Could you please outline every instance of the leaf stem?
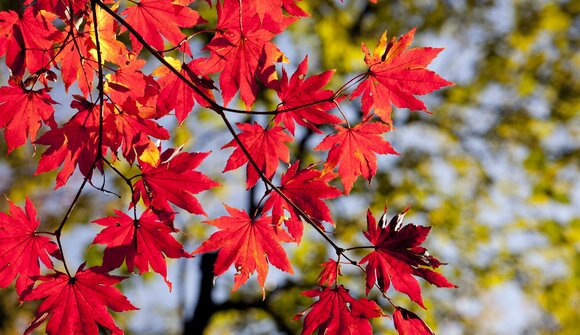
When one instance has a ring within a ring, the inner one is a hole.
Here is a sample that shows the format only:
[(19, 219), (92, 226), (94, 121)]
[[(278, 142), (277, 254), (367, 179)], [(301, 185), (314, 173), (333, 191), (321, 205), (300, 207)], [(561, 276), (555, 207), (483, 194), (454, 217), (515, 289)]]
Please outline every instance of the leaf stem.
[(351, 87), (364, 80), (368, 75), (368, 73), (362, 73), (364, 74), (359, 74), (352, 78), (339, 88), (335, 93), (333, 97), (333, 99), (337, 99), (340, 95)]
[(378, 247), (374, 246), (370, 246), (371, 245), (367, 246), (357, 246), (344, 249), (346, 251), (350, 251), (360, 249), (375, 249)]
[(336, 100), (336, 99), (332, 101), (336, 106), (343, 118), (346, 124), (349, 129), (351, 128), (351, 126), (347, 118), (339, 104)]
[[(57, 242), (59, 248), (63, 257), (62, 261), (66, 272), (69, 277), (72, 277), (67, 265), (66, 261), (66, 257), (64, 255), (64, 251), (62, 246), (61, 237), (62, 231), (71, 214), (73, 209), (80, 198), (82, 192), (87, 182), (89, 177), (85, 176), (76, 194), (67, 211), (58, 227), (54, 232)], [(96, 164), (96, 159), (91, 170)]]

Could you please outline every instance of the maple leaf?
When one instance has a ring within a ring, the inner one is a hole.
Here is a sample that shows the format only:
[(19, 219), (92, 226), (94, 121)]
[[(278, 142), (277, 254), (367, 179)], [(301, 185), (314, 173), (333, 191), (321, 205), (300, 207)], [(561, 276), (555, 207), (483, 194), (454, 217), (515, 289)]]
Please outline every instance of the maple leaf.
[(258, 282), (262, 288), (264, 295), (264, 285), (268, 270), (268, 264), (272, 264), (279, 269), (292, 274), (293, 270), (289, 260), (280, 242), (290, 242), (291, 238), (284, 230), (275, 228), (272, 224), (272, 218), (268, 216), (262, 216), (256, 219), (251, 219), (246, 212), (224, 205), (229, 215), (205, 222), (220, 229), (193, 252), (194, 255), (219, 250), (213, 273), (217, 276), (223, 274), (233, 263), (236, 270), (233, 290), (237, 290), (254, 272), (258, 272)]
[[(145, 75), (141, 70), (145, 62), (132, 53), (125, 53), (118, 56), (117, 63), (124, 65), (106, 76), (105, 91), (108, 97), (115, 105), (114, 114), (123, 114), (126, 112), (139, 119), (157, 119), (165, 115), (160, 112), (157, 106), (159, 95), (159, 85), (151, 75)], [(156, 124), (151, 124), (149, 120), (145, 120), (138, 123), (148, 123), (150, 128), (149, 135), (162, 139), (167, 138), (167, 132), (161, 127)], [(123, 129), (118, 127), (119, 133), (124, 133)], [(132, 163), (133, 159), (126, 156)], [(146, 136), (139, 135), (140, 138), (145, 138)]]
[[(70, 11), (69, 4), (73, 3), (72, 4), (72, 8), (75, 15), (78, 14), (79, 11), (87, 9), (90, 4), (90, 0), (74, 0), (70, 1), (56, 0), (25, 0), (24, 3), (26, 5), (31, 5), (35, 11), (35, 13), (41, 10), (49, 11), (58, 15), (63, 19), (70, 19)], [(103, 3), (109, 3), (115, 0), (104, 0)]]
[[(175, 46), (179, 45), (185, 40), (186, 36), (181, 32), (180, 27), (187, 28), (205, 22), (198, 13), (187, 6), (190, 1), (186, 1), (185, 5), (181, 3), (168, 0), (143, 0), (139, 2), (132, 2), (136, 5), (126, 8), (120, 15), (126, 15), (125, 20), (143, 36), (145, 40), (158, 51), (164, 51), (163, 39), (162, 36)], [(142, 46), (135, 37), (131, 34), (131, 39), (134, 53), (138, 54)], [(191, 51), (187, 42), (181, 45), (182, 50), (191, 56)]]
[(340, 267), (340, 263), (334, 260), (330, 259), (322, 264), (320, 265), (324, 268), (321, 272), (318, 277), (319, 285), (323, 287), (329, 287), (337, 284), (337, 279), (339, 275), (342, 275)]
[(428, 112), (423, 102), (417, 99), (414, 95), (424, 95), (446, 86), (455, 85), (445, 80), (432, 71), (425, 69), (429, 64), (443, 49), (439, 48), (417, 48), (407, 49), (413, 40), (415, 29), (414, 28), (397, 40), (393, 38), (387, 43), (386, 31), (382, 36), (377, 46), (371, 55), (365, 44), (362, 44), (362, 49), (365, 54), (365, 61), (369, 68), (366, 79), (352, 92), (351, 100), (362, 94), (362, 109), (366, 116), (373, 107), (375, 112), (386, 124), (392, 124), (391, 117), (391, 103), (400, 108), (408, 108), (412, 110), (422, 110)]
[(21, 296), (27, 289), (31, 289), (34, 282), (33, 278), (40, 274), (40, 267), (39, 260), (48, 268), (53, 269), (53, 264), (49, 255), (58, 259), (63, 259), (57, 245), (48, 236), (40, 236), (37, 232), (40, 222), (36, 217), (37, 213), (32, 201), (27, 197), (26, 200), (25, 211), (18, 207), (9, 200), (9, 214), (0, 213), (0, 287), (7, 287), (17, 276), (16, 285), (17, 293)]
[[(87, 97), (92, 89), (97, 65), (96, 64), (97, 57), (96, 38), (92, 15), (90, 15), (87, 22), (83, 27), (89, 32), (80, 30), (74, 24), (70, 29), (74, 29), (60, 47), (55, 59), (60, 65), (62, 77), (66, 91), (73, 83), (78, 81), (78, 86), (85, 97)], [(102, 60), (115, 63), (118, 61), (119, 55), (128, 53), (123, 43), (115, 39), (118, 28), (118, 23), (107, 13), (97, 6), (96, 11), (98, 26), (100, 48)], [(119, 1), (110, 8), (114, 10), (118, 9)], [(120, 62), (117, 64), (124, 64)]]
[(300, 319), (308, 310), (308, 313), (304, 320), (304, 325), (301, 335), (306, 335), (311, 334), (317, 330), (319, 334), (360, 335), (372, 335), (372, 328), (369, 319), (379, 317), (384, 315), (380, 307), (374, 301), (363, 298), (357, 300), (352, 297), (347, 289), (341, 285), (335, 288), (314, 289), (303, 292), (302, 294), (309, 297), (320, 297), (317, 301), (306, 310), (295, 316), (294, 320)]
[[(191, 111), (196, 101), (201, 105), (206, 107), (209, 106), (208, 102), (183, 81), (179, 78), (165, 66), (160, 66), (153, 74), (161, 78), (157, 82), (161, 88), (157, 104), (160, 114), (165, 115), (174, 109), (179, 123), (182, 123)], [(183, 75), (191, 80), (198, 88), (204, 92), (206, 96), (213, 99), (213, 94), (211, 90), (214, 88), (213, 82), (209, 79), (196, 74), (202, 72), (199, 59), (193, 61), (188, 64), (183, 64), (174, 58), (168, 57), (164, 57), (168, 62)]]
[(431, 329), (415, 314), (401, 307), (397, 306), (393, 314), (393, 319), (395, 327), (399, 335), (435, 335)]
[[(284, 131), (282, 127), (277, 126), (269, 129), (265, 129), (259, 124), (255, 122), (253, 124), (247, 123), (237, 123), (238, 128), (243, 131), (237, 137), (253, 158), (257, 165), (267, 178), (271, 178), (274, 174), (278, 166), (280, 160), (287, 163), (289, 162), (289, 150), (285, 143), (294, 141), (292, 137)], [(259, 178), (259, 175), (252, 165), (248, 163), (248, 159), (239, 145), (237, 141), (234, 139), (221, 148), (235, 147), (236, 149), (229, 158), (223, 171), (224, 172), (236, 169), (247, 163), (247, 175), (246, 188), (248, 189), (254, 186)]]
[(105, 88), (105, 92), (111, 95), (113, 101), (120, 105), (124, 103), (127, 99), (133, 100), (144, 97), (148, 82), (154, 82), (153, 78), (142, 73), (141, 69), (146, 63), (143, 59), (139, 59), (135, 54), (128, 53), (118, 55), (115, 61), (119, 64), (123, 64), (119, 68), (112, 73), (106, 76), (107, 81)]
[[(118, 22), (113, 17), (100, 7), (96, 7), (97, 24), (102, 61), (117, 62), (119, 55), (128, 54), (127, 48), (121, 41), (117, 40)], [(92, 21), (92, 14), (87, 23), (90, 37), (93, 43), (93, 47), (89, 50), (95, 60), (97, 56), (95, 27)], [(120, 3), (121, 2), (115, 2), (110, 8), (111, 10), (116, 11)]]
[(191, 257), (189, 253), (185, 252), (182, 244), (169, 234), (178, 231), (160, 221), (156, 214), (149, 210), (145, 211), (137, 220), (115, 209), (116, 216), (106, 217), (92, 222), (106, 227), (94, 239), (93, 244), (103, 244), (108, 245), (104, 251), (103, 268), (109, 270), (120, 267), (125, 259), (128, 271), (132, 272), (136, 266), (141, 273), (148, 272), (150, 267), (163, 277), (171, 290), (171, 283), (167, 278), (167, 265), (164, 257), (172, 258)]
[(196, 152), (192, 153), (184, 152), (179, 154), (173, 149), (169, 149), (162, 153), (157, 166), (142, 161), (140, 162), (141, 172), (141, 179), (135, 183), (134, 188), (135, 191), (133, 201), (135, 205), (141, 197), (146, 205), (165, 212), (173, 212), (169, 202), (194, 214), (201, 214), (206, 215), (201, 205), (193, 195), (220, 185), (203, 174), (195, 170), (209, 153), (204, 153)]
[(283, 54), (271, 41), (275, 35), (281, 33), (295, 18), (285, 17), (275, 21), (267, 12), (261, 21), (255, 7), (256, 6), (244, 6), (240, 10), (240, 2), (236, 0), (224, 0), (223, 3), (218, 1), (217, 8), (218, 18), (217, 33), (206, 47), (210, 52), (211, 56), (202, 67), (206, 70), (202, 75), (220, 72), (220, 83), (224, 104), (227, 105), (239, 89), (241, 98), (249, 110), (257, 95), (259, 88), (255, 78), (259, 77), (262, 82), (267, 83), (275, 78), (274, 63), (285, 59)]
[(149, 137), (150, 136), (160, 139), (169, 139), (170, 136), (168, 131), (155, 122), (151, 120), (143, 118), (128, 110), (116, 113), (112, 113), (111, 117), (117, 129), (109, 129), (109, 134), (113, 139), (114, 144), (113, 151), (122, 145), (122, 154), (131, 165), (137, 156), (139, 156), (149, 147), (152, 142)]
[[(306, 169), (299, 170), (299, 160), (289, 167), (287, 171), (281, 176), (281, 184), (278, 188), (285, 196), (313, 219), (319, 221), (325, 221), (334, 224), (330, 211), (326, 204), (322, 199), (328, 199), (335, 198), (343, 194), (340, 190), (327, 184), (329, 180), (324, 177), (321, 172), (311, 167)], [(300, 214), (277, 192), (271, 192), (268, 198), (264, 204), (263, 210), (266, 211), (272, 208), (273, 222), (279, 224), (283, 221), (292, 237), (299, 243), (301, 239), (303, 231), (303, 225), (300, 219)], [(284, 210), (290, 212), (290, 218), (284, 218)]]
[(65, 87), (65, 91), (68, 92), (69, 87), (73, 84), (78, 81), (78, 86), (85, 97), (89, 95), (89, 92), (92, 90), (95, 73), (92, 62), (94, 59), (89, 50), (95, 46), (89, 36), (79, 33), (77, 36), (71, 35), (70, 39), (68, 39), (61, 45), (61, 49), (55, 60), (60, 64), (61, 76)]
[(256, 7), (256, 12), (262, 21), (266, 13), (272, 17), (276, 21), (285, 19), (285, 16), (283, 12), (282, 8), (289, 14), (293, 16), (305, 17), (309, 15), (296, 4), (296, 0), (271, 0), (267, 1), (259, 0), (250, 0), (247, 5)]
[[(79, 96), (75, 96), (75, 100), (71, 103), (71, 107), (79, 110), (71, 119), (60, 128), (55, 128), (48, 131), (35, 141), (36, 144), (51, 145), (41, 156), (35, 175), (57, 169), (62, 163), (63, 167), (58, 174), (55, 189), (65, 185), (77, 165), (83, 176), (91, 177), (93, 167), (103, 168), (99, 163), (95, 164), (97, 153), (99, 126), (99, 109), (98, 105), (93, 104)], [(110, 141), (105, 137), (103, 140), (103, 151), (107, 146), (112, 147)], [(107, 128), (111, 127), (105, 114), (105, 123), (102, 127)], [(105, 110), (106, 113), (111, 111)]]
[(27, 137), (34, 141), (36, 137), (37, 132), (43, 122), (55, 128), (56, 124), (53, 116), (54, 112), (53, 104), (58, 104), (48, 95), (49, 89), (42, 89), (34, 91), (25, 88), (23, 83), (18, 83), (13, 77), (9, 81), (9, 86), (0, 87), (0, 127), (6, 128), (4, 135), (7, 145), (9, 153), (26, 142)]
[(148, 118), (158, 116), (152, 111), (157, 103), (157, 84), (152, 76), (146, 76), (140, 71), (145, 62), (132, 54), (128, 53), (118, 56), (118, 62), (125, 65), (113, 73), (108, 75), (105, 90), (110, 98), (114, 103), (110, 117), (115, 126), (107, 129), (114, 145), (111, 149), (115, 152), (122, 144), (122, 153), (130, 164), (147, 149), (153, 146), (149, 136), (161, 139), (169, 139), (169, 132), (158, 124)]
[[(300, 125), (307, 127), (318, 133), (323, 133), (314, 125), (327, 124), (333, 124), (342, 123), (341, 119), (326, 112), (334, 107), (333, 103), (325, 100), (330, 100), (335, 93), (331, 90), (321, 90), (332, 78), (334, 71), (329, 71), (304, 79), (308, 68), (308, 59), (306, 56), (289, 80), (286, 72), (284, 68), (282, 70), (282, 77), (276, 90), (281, 101), (278, 108), (281, 113), (277, 114), (275, 118), (276, 122), (282, 122), (287, 129), (294, 135), (295, 127), (294, 121)], [(309, 106), (302, 108), (294, 109), (301, 106)], [(293, 109), (287, 112), (283, 112), (289, 109)], [(324, 102), (317, 103), (319, 100)]]
[(30, 333), (48, 319), (46, 330), (47, 335), (73, 334), (86, 335), (99, 335), (99, 326), (109, 329), (114, 334), (123, 334), (122, 330), (116, 325), (108, 310), (109, 309), (118, 312), (133, 310), (137, 309), (113, 286), (126, 278), (100, 273), (91, 268), (85, 270), (82, 263), (73, 278), (64, 273), (58, 272), (37, 278), (41, 283), (29, 294), (25, 296), (24, 300), (28, 301), (44, 299), (39, 306), (34, 319), (29, 327), (25, 330), (25, 335)]
[(52, 46), (62, 38), (61, 34), (50, 22), (56, 18), (56, 15), (46, 12), (39, 12), (34, 15), (32, 7), (26, 8), (21, 17), (14, 11), (0, 12), (0, 56), (6, 55), (5, 61), (14, 76), (21, 76), (27, 69), (30, 73), (34, 73), (48, 66), (52, 57)]
[(388, 224), (386, 220), (386, 210), (377, 223), (369, 209), (367, 213), (367, 230), (363, 235), (375, 246), (375, 250), (367, 255), (361, 260), (360, 264), (368, 263), (366, 267), (366, 289), (367, 295), (376, 282), (382, 292), (386, 292), (392, 281), (394, 288), (398, 291), (406, 294), (413, 301), (425, 308), (422, 300), (420, 285), (413, 275), (422, 277), (430, 283), (440, 287), (457, 287), (442, 276), (428, 268), (438, 268), (442, 263), (428, 253), (426, 249), (420, 246), (430, 232), (430, 227), (419, 226), (411, 224), (403, 226), (403, 219), (408, 209), (395, 216)]
[(322, 142), (315, 147), (314, 150), (330, 150), (324, 166), (324, 171), (328, 171), (333, 169), (338, 165), (338, 172), (341, 178), (345, 193), (348, 195), (355, 181), (359, 175), (362, 176), (370, 182), (377, 170), (377, 161), (376, 154), (398, 154), (389, 143), (382, 138), (381, 134), (391, 130), (391, 126), (378, 122), (371, 122), (369, 117), (362, 122), (354, 127), (345, 128), (341, 126), (335, 126), (336, 132), (325, 137)]

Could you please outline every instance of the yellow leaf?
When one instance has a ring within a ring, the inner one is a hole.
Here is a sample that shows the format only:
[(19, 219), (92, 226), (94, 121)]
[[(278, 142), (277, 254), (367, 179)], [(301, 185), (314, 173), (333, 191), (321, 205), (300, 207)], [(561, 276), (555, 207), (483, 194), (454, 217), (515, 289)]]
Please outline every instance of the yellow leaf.
[(158, 147), (152, 142), (150, 142), (148, 146), (139, 157), (140, 160), (149, 164), (152, 166), (157, 167), (160, 159), (160, 153)]

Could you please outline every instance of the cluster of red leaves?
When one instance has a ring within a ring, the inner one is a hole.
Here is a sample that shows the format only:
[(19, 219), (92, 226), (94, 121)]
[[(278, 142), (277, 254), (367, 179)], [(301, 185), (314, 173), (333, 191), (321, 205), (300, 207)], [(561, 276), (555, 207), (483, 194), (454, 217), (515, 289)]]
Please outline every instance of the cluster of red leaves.
[[(387, 223), (385, 211), (377, 222), (371, 212), (367, 211), (367, 230), (364, 234), (371, 244), (372, 251), (362, 258), (359, 264), (366, 264), (366, 295), (375, 286), (385, 295), (391, 282), (396, 290), (406, 294), (416, 303), (424, 308), (419, 284), (413, 276), (418, 276), (439, 287), (457, 287), (440, 274), (432, 270), (443, 264), (432, 256), (421, 245), (431, 228), (410, 224), (403, 226), (403, 219), (409, 208), (395, 216)], [(320, 289), (307, 291), (302, 294), (310, 297), (319, 296), (320, 300), (303, 312), (296, 315), (295, 320), (307, 313), (302, 334), (307, 335), (318, 329), (320, 334), (327, 332), (334, 334), (373, 334), (368, 319), (385, 315), (382, 310), (375, 302), (362, 298), (356, 301), (338, 281), (341, 274), (339, 256), (338, 260), (330, 260), (322, 264), (323, 269), (319, 277)], [(432, 334), (428, 326), (416, 315), (401, 307), (393, 305), (395, 309), (393, 316), (396, 329), (401, 335)]]
[[(104, 227), (92, 243), (104, 245), (102, 265), (85, 269), (84, 264), (72, 275), (61, 252), (60, 234), (67, 218), (53, 231), (40, 231), (36, 211), (28, 198), (24, 210), (9, 202), (9, 214), (0, 213), (0, 288), (14, 282), (21, 301), (42, 300), (27, 334), (45, 322), (47, 334), (99, 334), (98, 325), (116, 334), (122, 333), (108, 312), (136, 309), (114, 286), (125, 278), (109, 274), (125, 264), (127, 271), (156, 272), (167, 282), (167, 258), (180, 258), (213, 251), (218, 251), (214, 272), (217, 277), (234, 265), (234, 291), (256, 272), (258, 282), (263, 289), (270, 264), (283, 271), (294, 273), (282, 243), (301, 243), (305, 221), (329, 240), (323, 223), (335, 224), (326, 200), (349, 194), (360, 175), (369, 182), (377, 172), (377, 155), (397, 154), (383, 135), (392, 130), (391, 106), (427, 111), (425, 105), (415, 97), (452, 84), (425, 68), (442, 49), (428, 48), (409, 49), (415, 30), (388, 42), (385, 33), (372, 53), (362, 44), (368, 71), (354, 78), (362, 79), (354, 91), (324, 89), (333, 78), (334, 70), (307, 76), (308, 58), (304, 58), (291, 76), (283, 67), (279, 76), (274, 65), (289, 61), (272, 40), (294, 22), (307, 14), (292, 0), (220, 0), (215, 5), (218, 24), (202, 31), (214, 34), (205, 48), (206, 56), (195, 59), (184, 28), (200, 28), (207, 22), (191, 6), (192, 0), (139, 0), (120, 12), (118, 0), (26, 1), (19, 11), (0, 11), (0, 53), (11, 72), (8, 86), (0, 87), (0, 123), (9, 153), (29, 141), (47, 147), (40, 157), (36, 174), (57, 170), (56, 188), (66, 185), (77, 169), (85, 179), (78, 192), (92, 179), (94, 171), (116, 173), (130, 187), (132, 215), (116, 209), (114, 215), (98, 219), (94, 223)], [(163, 151), (157, 141), (170, 139), (170, 133), (159, 120), (174, 116), (180, 124), (190, 117), (196, 103), (221, 115), (234, 138), (221, 148), (234, 148), (224, 168), (224, 173), (246, 165), (246, 188), (253, 188), (261, 180), (266, 186), (263, 205), (255, 214), (226, 206), (228, 215), (205, 222), (219, 229), (190, 254), (175, 237), (174, 218), (180, 209), (192, 214), (206, 215), (195, 195), (219, 185), (197, 169), (209, 153), (183, 152), (177, 147)], [(384, 294), (391, 284), (423, 308), (417, 276), (441, 288), (454, 286), (435, 270), (441, 263), (420, 246), (430, 229), (413, 225), (401, 226), (403, 213), (385, 225), (384, 214), (378, 225), (369, 211), (366, 236), (373, 250), (359, 262), (366, 265), (366, 294), (376, 285)], [(371, 334), (370, 319), (386, 315), (375, 301), (355, 298), (339, 283), (341, 258), (347, 250), (334, 246), (340, 259), (324, 262), (318, 289), (306, 291), (304, 295), (320, 299), (307, 309), (303, 334), (318, 332), (328, 334)], [(260, 89), (272, 90), (280, 99), (266, 126), (256, 122), (238, 123), (237, 134), (226, 117), (226, 112), (245, 112), (226, 107), (237, 93), (250, 114)], [(298, 159), (291, 164), (289, 143), (293, 143), (297, 125), (326, 136), (313, 150), (328, 152), (324, 163), (301, 169)], [(432, 334), (426, 325), (414, 314), (396, 305), (393, 318), (399, 334)], [(71, 103), (72, 115), (60, 112), (55, 119), (55, 102), (51, 95), (52, 81), (61, 80), (66, 90), (79, 89)], [(362, 121), (352, 126), (339, 109), (346, 96), (352, 100), (361, 95)], [(145, 61), (139, 57), (145, 48), (163, 64), (151, 73), (144, 71)], [(129, 179), (117, 168), (123, 164), (140, 172)], [(166, 53), (175, 49), (183, 56), (181, 62)], [(279, 160), (291, 166), (280, 173)], [(128, 34), (129, 43), (121, 43), (120, 34)], [(338, 178), (344, 190), (331, 185)], [(55, 270), (53, 259), (63, 266)], [(48, 273), (41, 275), (41, 262)], [(211, 79), (219, 77), (219, 86)]]

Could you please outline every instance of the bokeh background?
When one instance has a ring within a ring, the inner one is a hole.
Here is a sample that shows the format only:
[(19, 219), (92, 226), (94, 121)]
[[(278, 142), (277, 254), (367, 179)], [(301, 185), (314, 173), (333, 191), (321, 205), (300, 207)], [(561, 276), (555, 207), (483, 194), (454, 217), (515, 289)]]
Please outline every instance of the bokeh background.
[[(364, 214), (369, 205), (377, 216), (387, 202), (391, 215), (413, 203), (406, 221), (433, 226), (427, 245), (431, 254), (448, 263), (441, 271), (460, 288), (450, 290), (424, 286), (427, 310), (420, 310), (400, 294), (393, 293), (395, 301), (419, 314), (438, 334), (579, 334), (580, 324), (580, 1), (507, 0), (381, 1), (376, 5), (365, 1), (330, 1), (304, 0), (299, 4), (312, 15), (296, 23), (276, 40), (291, 62), (283, 67), (290, 71), (308, 54), (311, 74), (330, 68), (338, 71), (331, 85), (335, 88), (356, 74), (365, 71), (360, 42), (372, 48), (386, 29), (389, 35), (400, 35), (417, 26), (414, 46), (442, 47), (446, 49), (429, 67), (457, 85), (423, 98), (433, 114), (394, 110), (395, 131), (387, 136), (402, 156), (380, 158), (380, 172), (369, 186), (359, 181), (350, 197), (330, 203), (338, 227), (333, 234), (347, 245), (362, 242), (360, 230), (365, 227)], [(317, 236), (307, 234), (301, 246), (290, 250), (297, 274), (289, 278), (273, 270), (267, 283), (267, 298), (263, 302), (258, 287), (252, 283), (231, 295), (231, 273), (212, 284), (211, 256), (171, 262), (170, 275), (175, 287), (171, 294), (157, 275), (126, 279), (122, 288), (141, 311), (116, 315), (129, 334), (252, 334), (299, 333), (301, 322), (290, 319), (312, 302), (298, 293), (314, 285), (320, 264), (332, 256)], [(33, 176), (37, 160), (44, 148), (22, 147), (8, 157), (3, 139), (0, 143), (0, 192), (21, 205), (27, 194), (37, 203), (43, 224), (53, 227), (63, 214), (75, 190), (74, 178), (66, 187), (53, 192), (54, 174)], [(86, 248), (97, 230), (88, 223), (128, 203), (90, 189), (85, 193), (73, 214), (65, 239), (68, 257), (80, 264), (85, 256), (96, 265), (99, 261), (99, 248)], [(175, 131), (174, 144), (185, 144), (186, 150), (216, 150), (229, 140), (210, 112), (198, 110), (197, 117), (180, 126), (169, 122), (165, 125)], [(223, 215), (222, 202), (244, 205), (251, 202), (243, 191), (243, 173), (226, 176), (219, 175), (229, 152), (216, 155), (201, 168), (226, 185), (216, 194), (206, 194), (201, 197), (211, 218)], [(0, 334), (19, 334), (32, 318), (32, 305), (19, 306), (12, 289), (0, 290)], [(211, 230), (201, 223), (205, 218), (180, 215), (184, 241), (192, 251)], [(303, 146), (293, 148), (295, 154), (312, 163), (322, 159), (307, 150), (322, 139), (306, 132), (301, 135)], [(344, 283), (355, 295), (364, 292), (362, 272), (344, 268)], [(390, 319), (374, 321), (376, 333), (394, 334)], [(193, 4), (210, 20), (215, 19), (204, 2)], [(272, 96), (265, 94), (258, 106), (273, 105)], [(9, 72), (2, 66), (0, 80), (4, 86)], [(12, 1), (1, 1), (0, 9), (15, 7)], [(66, 110), (68, 104), (63, 92), (59, 101)], [(356, 102), (347, 111), (357, 118)], [(6, 211), (7, 203), (1, 199), (0, 209)], [(113, 175), (106, 181), (115, 187)]]

